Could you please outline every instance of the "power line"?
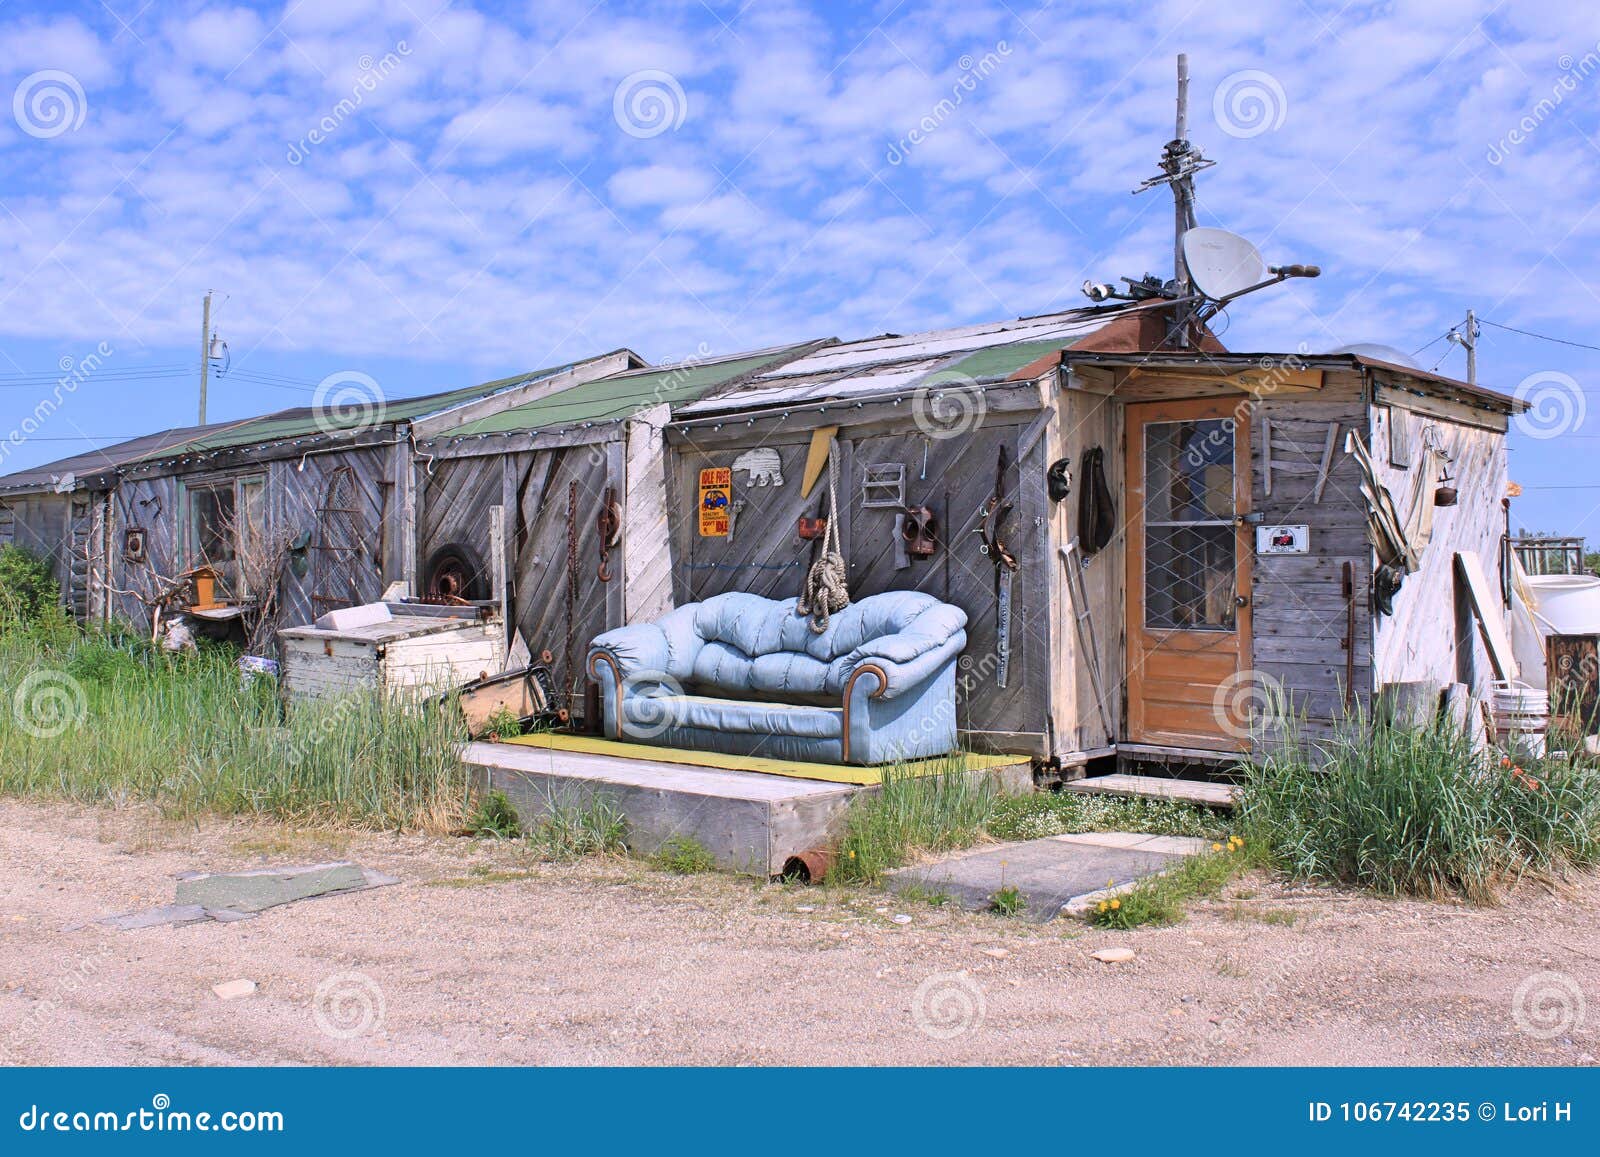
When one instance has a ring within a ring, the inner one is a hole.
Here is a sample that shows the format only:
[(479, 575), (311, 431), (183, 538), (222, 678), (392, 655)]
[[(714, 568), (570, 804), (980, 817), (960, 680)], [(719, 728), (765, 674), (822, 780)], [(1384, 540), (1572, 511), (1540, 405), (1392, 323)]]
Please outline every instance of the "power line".
[(1485, 319), (1479, 319), (1481, 323), (1492, 327), (1524, 336), (1557, 344), (1596, 352), (1600, 352), (1600, 346), (1592, 345), (1538, 333), (1505, 325)]

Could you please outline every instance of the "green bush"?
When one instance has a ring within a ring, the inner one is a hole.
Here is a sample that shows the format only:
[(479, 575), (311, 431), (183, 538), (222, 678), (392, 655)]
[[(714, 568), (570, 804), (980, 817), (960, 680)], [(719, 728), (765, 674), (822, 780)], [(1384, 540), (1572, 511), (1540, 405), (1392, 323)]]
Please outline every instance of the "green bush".
[(1555, 876), (1600, 862), (1600, 776), (1592, 769), (1552, 759), (1520, 766), (1500, 754), (1476, 751), (1470, 738), (1447, 721), (1413, 729), (1356, 720), (1313, 753), (1292, 734), (1258, 763), (1247, 768), (1239, 807), (1244, 833), (1270, 856), (1273, 863), (1293, 876), (1349, 882), (1385, 893), (1492, 902), (1506, 884), (1525, 874)]
[(64, 619), (60, 604), (60, 587), (51, 576), (49, 564), (46, 560), (13, 543), (0, 548), (0, 631), (44, 625), (55, 625)]
[(469, 833), (476, 836), (504, 839), (517, 839), (523, 832), (520, 816), (502, 791), (490, 791), (480, 798), (475, 809), (467, 821), (466, 828)]

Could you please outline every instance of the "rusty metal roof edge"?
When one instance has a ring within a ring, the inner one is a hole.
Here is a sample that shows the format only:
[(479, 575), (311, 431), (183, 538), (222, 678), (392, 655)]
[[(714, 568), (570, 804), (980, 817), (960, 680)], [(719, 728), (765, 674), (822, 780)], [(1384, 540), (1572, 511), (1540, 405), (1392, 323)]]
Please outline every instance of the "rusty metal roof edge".
[(1488, 403), (1509, 413), (1519, 413), (1528, 409), (1528, 403), (1511, 395), (1439, 374), (1356, 354), (1306, 354), (1275, 352), (1184, 353), (1172, 351), (1117, 353), (1075, 352), (1069, 349), (1064, 356), (1068, 362), (1091, 362), (1109, 365), (1143, 366), (1164, 365), (1176, 368), (1191, 368), (1196, 365), (1210, 363), (1218, 368), (1234, 370), (1251, 367), (1266, 370), (1287, 365), (1297, 365), (1309, 368), (1357, 368), (1374, 369), (1422, 382), (1479, 402)]

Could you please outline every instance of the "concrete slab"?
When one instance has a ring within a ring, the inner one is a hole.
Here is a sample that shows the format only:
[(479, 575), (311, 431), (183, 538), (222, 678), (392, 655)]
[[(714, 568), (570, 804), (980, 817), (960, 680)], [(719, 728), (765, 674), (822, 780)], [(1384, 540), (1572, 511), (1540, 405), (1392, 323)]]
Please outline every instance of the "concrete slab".
[(1239, 788), (1228, 784), (1208, 781), (1170, 778), (1119, 773), (1070, 781), (1063, 784), (1063, 789), (1085, 794), (1103, 794), (1119, 796), (1165, 799), (1230, 810), (1235, 804)]
[(1186, 857), (1209, 848), (1209, 841), (1126, 833), (1087, 833), (1082, 835), (1056, 836), (965, 851), (889, 873), (889, 889), (900, 892), (911, 888), (946, 893), (968, 910), (986, 910), (991, 895), (1004, 886), (1016, 886), (1028, 902), (1024, 917), (1042, 924), (1067, 909), (1078, 910), (1087, 897), (1122, 888), (1142, 878), (1166, 871)]
[(878, 788), (628, 758), (508, 744), (470, 743), (462, 757), (476, 786), (504, 792), (525, 824), (532, 825), (556, 807), (583, 807), (603, 795), (627, 818), (629, 847), (637, 854), (651, 855), (672, 837), (693, 837), (709, 850), (721, 868), (758, 876), (778, 875), (790, 856), (830, 844), (840, 833), (850, 801), (862, 792)]

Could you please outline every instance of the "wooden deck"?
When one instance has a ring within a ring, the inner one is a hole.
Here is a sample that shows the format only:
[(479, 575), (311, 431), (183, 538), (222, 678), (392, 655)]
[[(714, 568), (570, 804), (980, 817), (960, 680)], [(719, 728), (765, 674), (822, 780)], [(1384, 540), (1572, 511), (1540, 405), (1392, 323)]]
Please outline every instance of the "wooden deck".
[(1063, 789), (1085, 794), (1102, 794), (1129, 797), (1166, 799), (1229, 810), (1235, 805), (1238, 789), (1231, 785), (1206, 781), (1125, 774), (1114, 774), (1066, 782), (1062, 785)]

